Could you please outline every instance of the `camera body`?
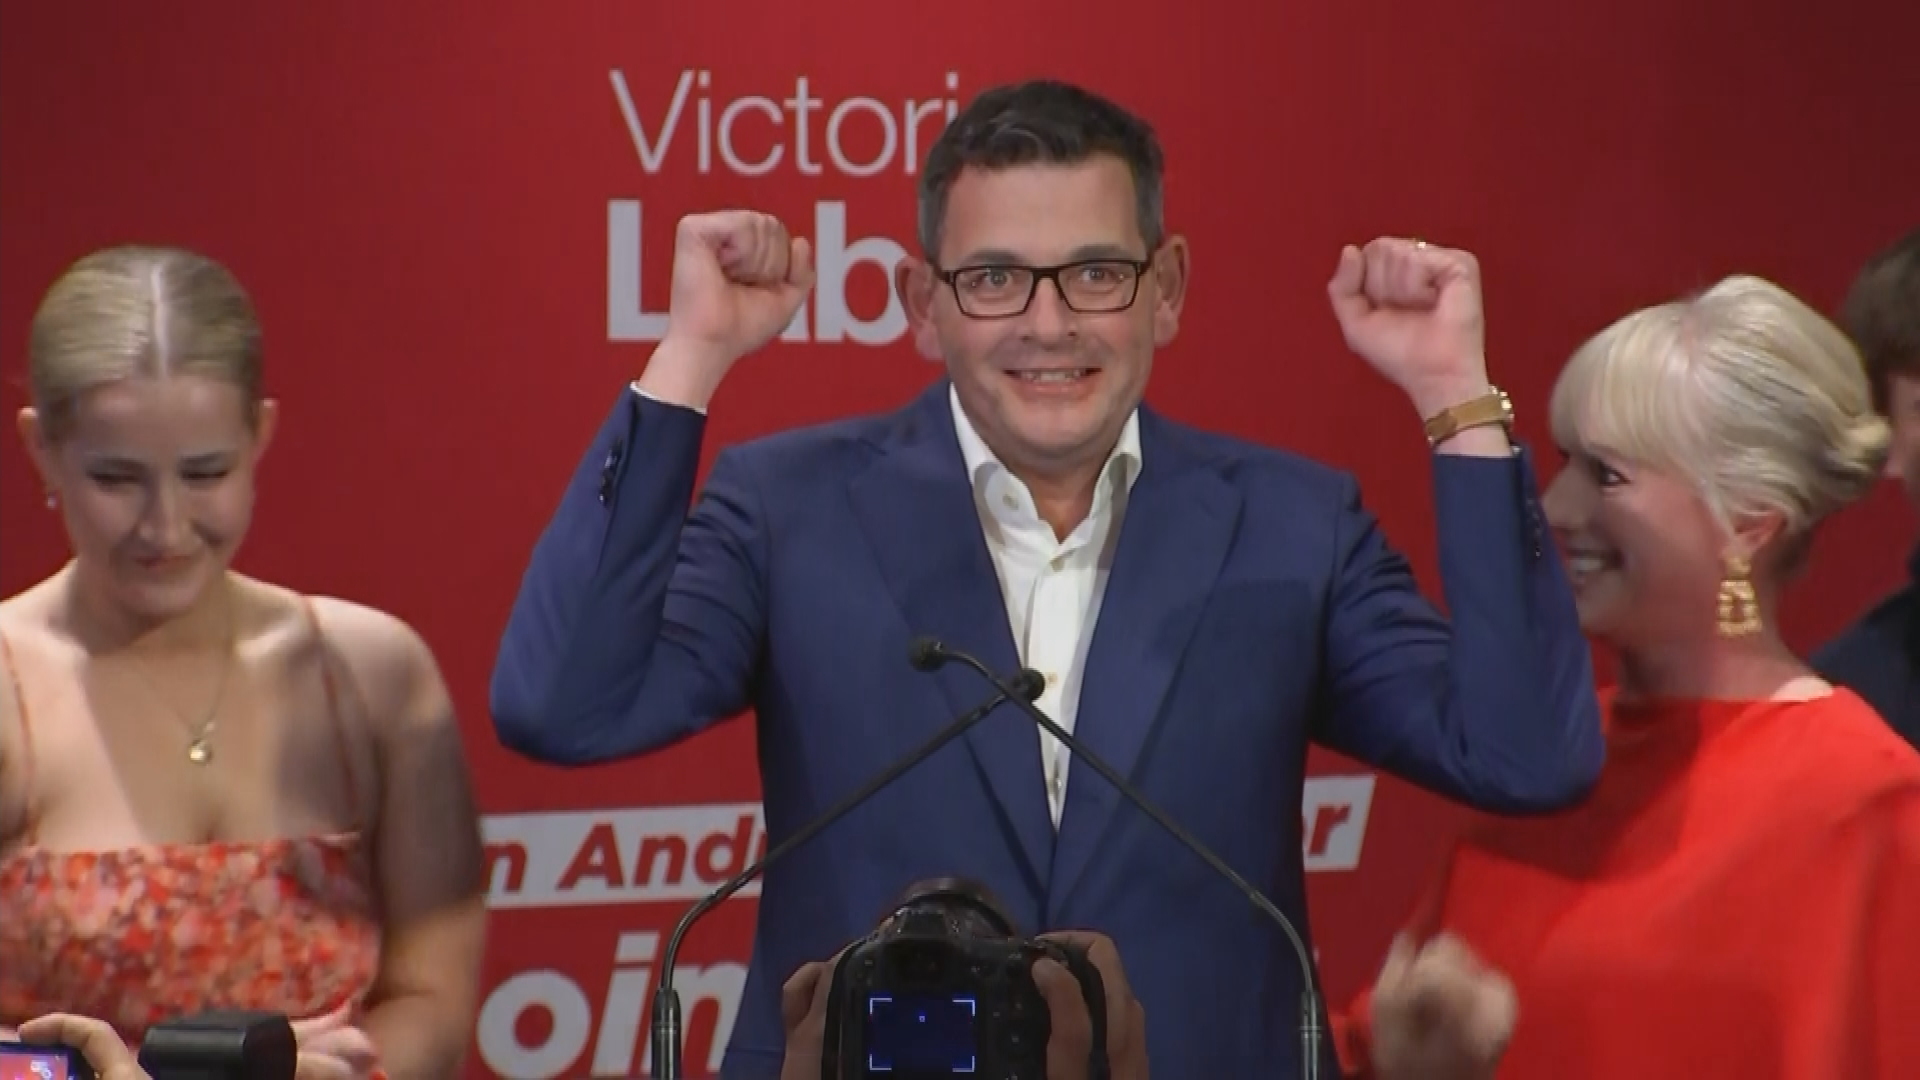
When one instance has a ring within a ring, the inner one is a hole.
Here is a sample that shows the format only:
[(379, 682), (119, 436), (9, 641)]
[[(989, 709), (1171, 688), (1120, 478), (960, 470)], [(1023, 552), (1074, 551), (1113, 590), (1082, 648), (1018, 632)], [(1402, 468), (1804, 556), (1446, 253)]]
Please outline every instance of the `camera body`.
[(149, 1029), (139, 1048), (138, 1059), (142, 1068), (155, 1080), (293, 1080), (297, 1069), (298, 1043), (290, 1021), (284, 1014), (233, 1010), (200, 1013), (161, 1024)]
[[(213, 1011), (164, 1022), (148, 1029), (137, 1054), (140, 1067), (154, 1080), (294, 1080), (298, 1050), (291, 1024), (284, 1014), (247, 1011)], [(94, 1080), (95, 1072), (75, 1048), (0, 1041), (0, 1080)]]
[(9, 1040), (0, 1040), (0, 1080), (94, 1080), (96, 1074), (78, 1051), (69, 1047), (32, 1044)]
[(1068, 944), (1018, 937), (1011, 920), (982, 887), (949, 879), (915, 885), (871, 935), (842, 952), (832, 974), (823, 1044), (821, 1080), (938, 1080), (961, 1075), (987, 1080), (1046, 1080), (1046, 1047), (1052, 1029), (1048, 1008), (1031, 975), (1034, 962), (1050, 957), (1077, 978), (1092, 1021), (1093, 1041), (1089, 1077), (1108, 1078), (1104, 985), (1083, 950)]

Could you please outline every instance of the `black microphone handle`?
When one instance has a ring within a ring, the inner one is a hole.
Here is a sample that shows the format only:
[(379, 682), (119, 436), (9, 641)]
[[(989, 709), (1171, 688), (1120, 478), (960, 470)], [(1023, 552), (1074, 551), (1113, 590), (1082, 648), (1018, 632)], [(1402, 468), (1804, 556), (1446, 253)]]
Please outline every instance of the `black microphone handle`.
[(681, 1004), (673, 982), (679, 948), (694, 923), (761, 875), (766, 867), (820, 833), (979, 722), (1007, 701), (1021, 701), (1015, 690), (995, 678), (996, 695), (948, 725), (917, 750), (881, 772), (874, 779), (837, 803), (697, 903), (680, 919), (666, 945), (659, 971), (659, 980), (653, 998), (651, 1024), (652, 1059), (651, 1076), (656, 1080), (682, 1080), (680, 1059), (682, 1016)]
[(1320, 1019), (1320, 1002), (1310, 950), (1288, 917), (1275, 904), (1190, 833), (1169, 818), (1107, 763), (1090, 751), (1030, 701), (1010, 693), (1010, 689), (982, 660), (961, 651), (937, 644), (940, 654), (974, 669), (1047, 732), (1067, 747), (1076, 760), (1086, 763), (1133, 804), (1247, 896), (1256, 907), (1280, 927), (1296, 953), (1303, 980), (1302, 1012), (1300, 1026), (1304, 1078), (1318, 1080), (1324, 1031)]

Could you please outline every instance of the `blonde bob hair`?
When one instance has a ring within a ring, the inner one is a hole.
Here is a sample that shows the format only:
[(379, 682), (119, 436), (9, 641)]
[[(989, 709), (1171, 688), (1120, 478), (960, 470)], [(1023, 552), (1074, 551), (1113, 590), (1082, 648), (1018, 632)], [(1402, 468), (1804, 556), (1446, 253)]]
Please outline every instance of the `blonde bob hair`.
[(1549, 407), (1552, 430), (1561, 447), (1603, 458), (1613, 457), (1677, 475), (1691, 484), (1729, 536), (1739, 523), (1770, 513), (1780, 516), (1782, 542), (1801, 538), (1822, 518), (1869, 492), (1888, 457), (1890, 427), (1876, 414), (1869, 379), (1855, 346), (1834, 324), (1785, 289), (1759, 277), (1737, 274), (1696, 296), (1636, 311), (1610, 325), (1575, 352), (1556, 384)]

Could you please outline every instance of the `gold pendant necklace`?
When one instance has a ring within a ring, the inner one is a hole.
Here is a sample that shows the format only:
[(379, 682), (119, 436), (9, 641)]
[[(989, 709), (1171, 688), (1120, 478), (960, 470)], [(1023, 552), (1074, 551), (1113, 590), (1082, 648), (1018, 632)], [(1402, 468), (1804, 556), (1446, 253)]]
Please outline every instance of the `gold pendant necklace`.
[(223, 658), (220, 678), (206, 715), (189, 742), (186, 755), (189, 762), (197, 766), (207, 766), (213, 759), (212, 738), (215, 728), (219, 708), (223, 699), (228, 675), (233, 665), (234, 643), (230, 636), (227, 649)]
[(206, 766), (214, 760), (212, 739), (229, 674), (233, 666), (236, 647), (235, 617), (232, 608), (232, 601), (229, 596), (227, 611), (228, 631), (218, 681), (206, 714), (198, 726), (186, 724), (185, 717), (162, 695), (158, 693), (158, 686), (138, 660), (134, 661), (135, 669), (163, 703), (188, 729), (190, 736), (186, 753), (187, 760), (197, 766)]

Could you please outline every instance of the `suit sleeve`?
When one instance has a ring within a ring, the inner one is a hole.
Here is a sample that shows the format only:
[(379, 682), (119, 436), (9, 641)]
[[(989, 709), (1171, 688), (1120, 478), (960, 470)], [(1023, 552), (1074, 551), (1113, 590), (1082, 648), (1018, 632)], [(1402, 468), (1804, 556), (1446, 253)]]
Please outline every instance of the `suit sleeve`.
[(765, 630), (766, 530), (748, 472), (734, 450), (719, 454), (697, 506), (689, 513), (705, 422), (701, 413), (625, 393), (593, 442), (535, 547), (502, 638), (489, 690), (494, 729), (507, 748), (548, 764), (579, 765), (621, 760), (670, 745), (746, 709)]
[(1590, 656), (1564, 572), (1548, 546), (1529, 459), (1522, 451), (1509, 460), (1439, 455), (1433, 465), (1440, 564), (1452, 625), (1422, 596), (1407, 561), (1388, 545), (1350, 480), (1340, 512), (1326, 644), (1328, 699), (1317, 734), (1326, 745), (1445, 797), (1494, 813), (1538, 813), (1570, 806), (1589, 792), (1603, 765), (1604, 751)]

